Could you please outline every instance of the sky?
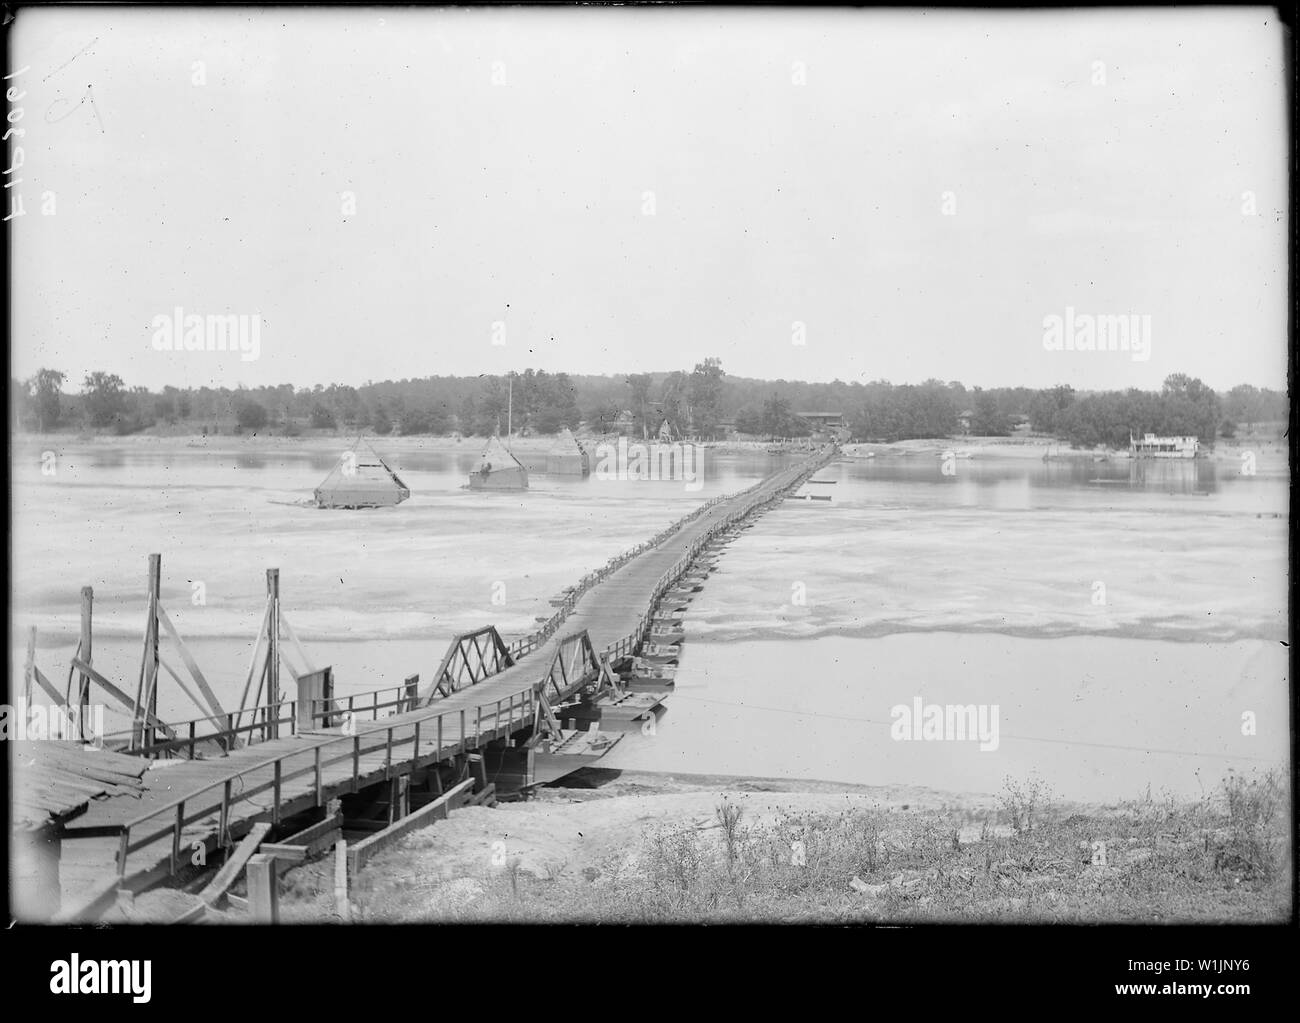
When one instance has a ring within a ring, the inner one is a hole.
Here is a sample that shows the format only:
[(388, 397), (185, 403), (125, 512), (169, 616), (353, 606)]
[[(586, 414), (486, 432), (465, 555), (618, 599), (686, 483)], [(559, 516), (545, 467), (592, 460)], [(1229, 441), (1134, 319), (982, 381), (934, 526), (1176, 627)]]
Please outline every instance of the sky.
[[(1287, 137), (1283, 29), (1268, 9), (869, 12), (845, 9), (548, 9), (394, 10), (21, 8), (11, 37), (9, 122), (27, 132), (10, 140), (7, 213), (21, 195), (24, 215), (12, 217), (12, 376), (62, 369), (72, 390), (94, 369), (146, 387), (327, 384), (535, 369), (589, 374), (684, 370), (712, 355), (734, 376), (815, 381), (959, 380), (968, 385), (1156, 389), (1170, 372), (1186, 372), (1221, 390), (1242, 383), (1286, 389)], [(162, 350), (161, 322), (182, 316), (241, 316), (258, 327), (257, 352)], [(1048, 350), (1046, 322), (1132, 315), (1149, 352)]]

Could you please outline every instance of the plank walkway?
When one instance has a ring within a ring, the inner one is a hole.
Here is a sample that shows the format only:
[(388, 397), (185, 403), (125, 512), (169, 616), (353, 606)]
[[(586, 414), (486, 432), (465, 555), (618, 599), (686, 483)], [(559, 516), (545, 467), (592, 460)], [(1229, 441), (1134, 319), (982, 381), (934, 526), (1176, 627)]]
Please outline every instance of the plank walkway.
[[(333, 799), (446, 760), (532, 727), (536, 717), (538, 684), (565, 638), (587, 630), (597, 651), (633, 652), (657, 595), (693, 560), (709, 537), (763, 503), (777, 499), (790, 485), (822, 464), (818, 461), (787, 468), (748, 491), (719, 502), (600, 581), (580, 597), (560, 629), (548, 641), (504, 671), (417, 709), (372, 721), (355, 721), (351, 735), (338, 728), (315, 730), (253, 744), (214, 759), (157, 761), (144, 777), (147, 787), (139, 798), (120, 796), (92, 802), (86, 813), (68, 823), (61, 864), (64, 916), (100, 913), (120, 886), (138, 890), (164, 879), (202, 850), (206, 860), (264, 820), (274, 824)], [(124, 868), (119, 861), (124, 844), (128, 848)]]

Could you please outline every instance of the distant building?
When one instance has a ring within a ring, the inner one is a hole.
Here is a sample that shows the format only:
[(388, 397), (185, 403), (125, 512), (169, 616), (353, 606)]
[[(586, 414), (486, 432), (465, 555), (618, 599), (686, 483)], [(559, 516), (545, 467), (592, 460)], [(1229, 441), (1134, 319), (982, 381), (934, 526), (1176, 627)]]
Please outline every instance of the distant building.
[(612, 432), (627, 436), (631, 436), (635, 428), (635, 416), (631, 410), (623, 410), (612, 420), (608, 422), (607, 428)]
[(1134, 439), (1130, 433), (1130, 447), (1133, 457), (1140, 458), (1190, 459), (1195, 457), (1199, 448), (1199, 439), (1194, 436), (1159, 436), (1147, 432), (1141, 439)]
[(823, 439), (834, 437), (841, 439), (847, 439), (849, 429), (841, 412), (822, 412), (800, 411), (793, 414), (809, 425), (813, 439)]

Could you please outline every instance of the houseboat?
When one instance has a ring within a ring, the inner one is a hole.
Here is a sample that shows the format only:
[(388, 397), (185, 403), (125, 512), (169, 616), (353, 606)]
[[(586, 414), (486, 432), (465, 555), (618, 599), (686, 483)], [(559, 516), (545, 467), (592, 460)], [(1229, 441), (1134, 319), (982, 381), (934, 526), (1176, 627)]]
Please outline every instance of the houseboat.
[(1130, 435), (1130, 448), (1132, 456), (1136, 458), (1189, 459), (1196, 457), (1199, 447), (1199, 439), (1194, 436), (1159, 436), (1147, 432), (1140, 440)]

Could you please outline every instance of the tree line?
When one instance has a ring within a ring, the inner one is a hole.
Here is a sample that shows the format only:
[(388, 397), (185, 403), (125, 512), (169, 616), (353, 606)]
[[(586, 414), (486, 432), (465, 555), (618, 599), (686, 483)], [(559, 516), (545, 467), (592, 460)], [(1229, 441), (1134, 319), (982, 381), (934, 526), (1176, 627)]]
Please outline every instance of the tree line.
[(597, 432), (624, 430), (638, 436), (655, 434), (666, 419), (674, 435), (716, 440), (734, 432), (761, 438), (808, 436), (813, 428), (800, 412), (841, 412), (854, 440), (890, 442), (957, 435), (1001, 436), (1019, 426), (1081, 446), (1126, 446), (1130, 434), (1195, 435), (1208, 445), (1243, 428), (1288, 418), (1287, 394), (1242, 384), (1221, 395), (1196, 378), (1173, 373), (1157, 393), (1139, 390), (1078, 392), (1068, 385), (1045, 388), (968, 388), (957, 381), (928, 380), (920, 384), (770, 381), (728, 376), (717, 358), (706, 358), (691, 370), (614, 377), (527, 370), (510, 376), (440, 377), (297, 388), (289, 384), (251, 388), (163, 388), (159, 391), (128, 385), (117, 375), (99, 371), (85, 375), (77, 392), (67, 393), (68, 377), (58, 370), (42, 369), (25, 381), (10, 380), (14, 429), (41, 432), (75, 429), (127, 434), (162, 427), (221, 432), (299, 434), (309, 429), (406, 435), (487, 435), (507, 432), (548, 434), (583, 424)]

